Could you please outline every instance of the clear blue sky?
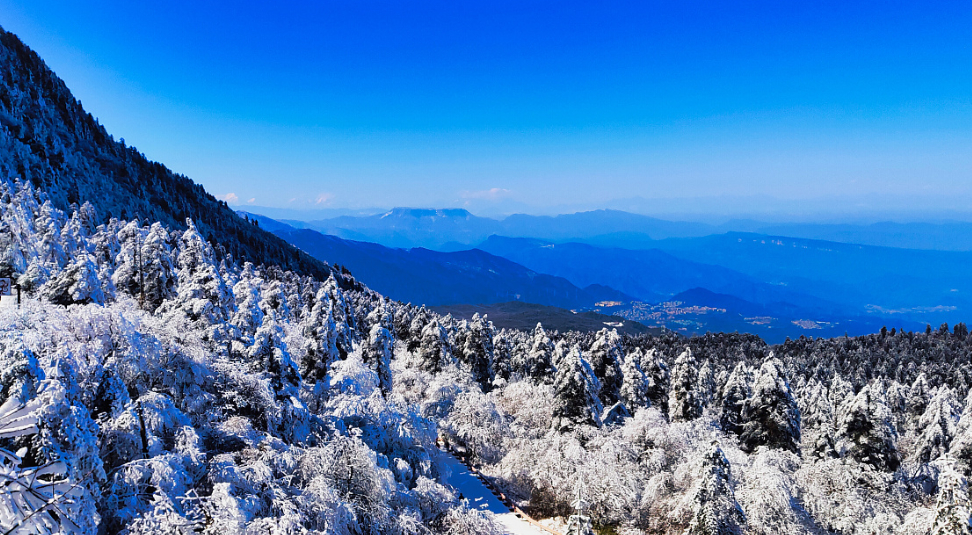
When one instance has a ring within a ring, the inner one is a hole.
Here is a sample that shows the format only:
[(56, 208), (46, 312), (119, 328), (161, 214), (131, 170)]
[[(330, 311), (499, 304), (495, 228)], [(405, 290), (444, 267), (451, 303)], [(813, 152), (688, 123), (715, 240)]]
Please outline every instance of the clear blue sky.
[(665, 206), (666, 198), (693, 199), (716, 210), (748, 212), (776, 202), (882, 210), (961, 210), (972, 201), (972, 6), (966, 2), (819, 2), (797, 7), (790, 2), (548, 2), (144, 2), (0, 1), (0, 24), (33, 47), (114, 135), (203, 184), (216, 195), (275, 207), (468, 206), (476, 211), (505, 210), (543, 211), (612, 206)]

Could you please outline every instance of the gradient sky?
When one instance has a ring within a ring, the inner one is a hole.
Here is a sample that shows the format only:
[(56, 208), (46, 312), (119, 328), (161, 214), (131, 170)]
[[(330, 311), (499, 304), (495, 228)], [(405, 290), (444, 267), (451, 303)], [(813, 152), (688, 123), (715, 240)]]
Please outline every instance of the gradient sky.
[(409, 206), (467, 206), (476, 212), (517, 211), (547, 212), (612, 206), (659, 212), (697, 209), (742, 214), (806, 205), (808, 211), (972, 212), (972, 4), (965, 2), (818, 2), (803, 7), (787, 2), (546, 2), (134, 2), (0, 1), (0, 24), (36, 50), (111, 133), (235, 203), (304, 209)]

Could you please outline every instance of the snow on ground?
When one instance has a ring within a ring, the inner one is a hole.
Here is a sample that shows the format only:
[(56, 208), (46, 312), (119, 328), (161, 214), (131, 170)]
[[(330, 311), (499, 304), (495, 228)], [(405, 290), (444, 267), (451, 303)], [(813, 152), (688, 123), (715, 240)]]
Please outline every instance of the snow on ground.
[(470, 507), (494, 513), (497, 521), (508, 535), (548, 535), (533, 525), (519, 518), (504, 504), (470, 470), (451, 455), (447, 455), (448, 463), (451, 472), (448, 483), (459, 491), (465, 499), (469, 501)]

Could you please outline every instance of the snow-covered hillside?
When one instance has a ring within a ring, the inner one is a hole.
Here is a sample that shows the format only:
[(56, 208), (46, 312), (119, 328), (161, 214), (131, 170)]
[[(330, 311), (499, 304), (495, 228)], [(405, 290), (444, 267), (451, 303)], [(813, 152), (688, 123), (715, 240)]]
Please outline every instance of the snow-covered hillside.
[(597, 526), (623, 533), (928, 533), (933, 526), (968, 526), (967, 479), (972, 464), (972, 406), (965, 401), (970, 386), (969, 335), (964, 324), (925, 333), (886, 332), (868, 337), (825, 340), (799, 339), (771, 348), (754, 336), (720, 334), (688, 339), (673, 336), (629, 338), (607, 330), (595, 333), (495, 330), (485, 317), (461, 321), (388, 300), (350, 280), (315, 280), (275, 268), (240, 264), (213, 251), (191, 223), (181, 232), (154, 223), (100, 221), (89, 204), (70, 215), (58, 211), (28, 184), (0, 182), (0, 275), (12, 275), (24, 289), (23, 306), (0, 306), (0, 443), (7, 482), (0, 490), (0, 527), (8, 530), (26, 519), (31, 530), (125, 533), (500, 533), (495, 517), (449, 486), (450, 464), (435, 445), (437, 436), (463, 447), (491, 482), (536, 517), (566, 516), (581, 489)]

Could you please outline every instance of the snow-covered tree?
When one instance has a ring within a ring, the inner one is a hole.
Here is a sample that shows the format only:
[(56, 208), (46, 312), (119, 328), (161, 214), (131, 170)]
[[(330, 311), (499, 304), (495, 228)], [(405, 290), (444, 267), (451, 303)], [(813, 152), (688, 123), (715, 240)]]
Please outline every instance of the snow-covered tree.
[(937, 390), (932, 398), (928, 403), (924, 412), (919, 419), (916, 431), (918, 437), (916, 445), (917, 458), (919, 462), (927, 463), (937, 459), (948, 451), (951, 442), (955, 435), (962, 410), (951, 389), (947, 386), (942, 386)]
[(633, 412), (641, 408), (649, 406), (650, 402), (648, 398), (648, 380), (641, 368), (641, 361), (643, 353), (640, 348), (637, 348), (626, 356), (621, 367), (621, 372), (623, 377), (623, 381), (620, 390), (620, 399), (629, 412)]
[(472, 375), (474, 380), (479, 384), (483, 390), (488, 392), (491, 388), (493, 379), (494, 333), (492, 323), (477, 313), (469, 322), (464, 322), (464, 326), (460, 329), (461, 339), (458, 343), (457, 351), (460, 360)]
[(795, 453), (799, 452), (801, 419), (799, 409), (781, 369), (783, 364), (777, 359), (771, 358), (763, 363), (756, 375), (751, 395), (745, 402), (742, 416), (744, 421), (740, 435), (741, 447), (746, 451), (753, 451), (761, 445), (789, 450)]
[(554, 381), (555, 401), (553, 409), (553, 427), (562, 433), (581, 425), (600, 426), (600, 416), (604, 408), (598, 397), (600, 385), (590, 365), (583, 357), (579, 348), (574, 346), (562, 359)]
[(447, 332), (439, 323), (438, 319), (434, 319), (422, 329), (420, 345), (417, 350), (417, 355), (423, 369), (427, 371), (435, 373), (440, 371), (449, 362), (451, 362), (452, 356)]
[(736, 365), (722, 389), (722, 409), (720, 417), (720, 426), (724, 432), (739, 435), (743, 430), (743, 414), (746, 403), (751, 394), (750, 379), (751, 373), (745, 363), (740, 362)]
[(392, 387), (392, 380), (391, 361), (394, 348), (394, 340), (390, 331), (380, 322), (375, 322), (372, 327), (368, 336), (367, 343), (363, 344), (362, 355), (365, 363), (375, 370), (378, 375), (381, 390), (386, 393), (390, 392)]
[(929, 535), (972, 535), (972, 524), (970, 524), (970, 516), (972, 512), (970, 508), (968, 488), (966, 478), (954, 468), (953, 462), (949, 461), (944, 464), (939, 477), (939, 490), (934, 519), (931, 530)]
[(693, 355), (691, 349), (687, 348), (679, 355), (674, 364), (671, 379), (671, 387), (668, 404), (669, 410), (668, 414), (672, 421), (688, 421), (699, 417), (702, 413), (702, 407), (698, 391), (698, 364)]
[(745, 522), (745, 517), (741, 508), (736, 501), (732, 487), (731, 472), (730, 465), (718, 443), (714, 441), (708, 448), (703, 456), (699, 467), (698, 482), (692, 495), (692, 519), (684, 535), (738, 535), (742, 533)]
[(881, 470), (894, 471), (900, 464), (900, 457), (896, 446), (897, 434), (892, 421), (890, 411), (883, 399), (880, 384), (872, 383), (863, 388), (848, 404), (843, 413), (837, 427), (838, 452), (851, 457), (859, 462), (869, 464)]
[(513, 362), (513, 369), (524, 376), (544, 381), (550, 381), (554, 370), (553, 363), (554, 344), (539, 322), (533, 332), (528, 351), (518, 351), (515, 355)]
[(669, 407), (668, 402), (670, 386), (671, 374), (665, 362), (659, 358), (655, 349), (650, 349), (641, 359), (641, 366), (648, 380), (647, 391), (647, 395), (649, 400), (653, 406), (658, 407), (663, 414), (668, 414)]
[(620, 364), (624, 361), (624, 354), (621, 346), (620, 338), (615, 328), (609, 331), (605, 328), (598, 332), (587, 353), (588, 358), (595, 375), (601, 383), (600, 397), (605, 406), (610, 406), (620, 400), (620, 390), (624, 379)]

